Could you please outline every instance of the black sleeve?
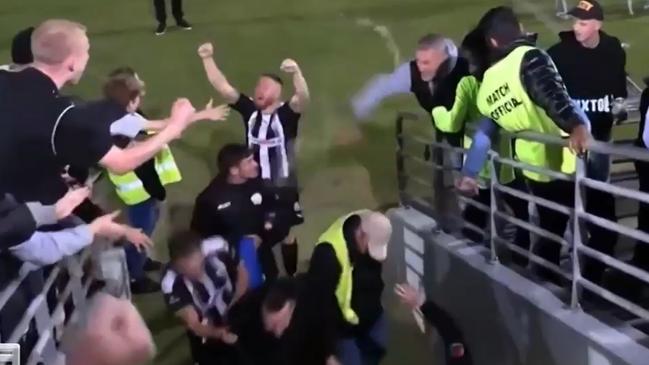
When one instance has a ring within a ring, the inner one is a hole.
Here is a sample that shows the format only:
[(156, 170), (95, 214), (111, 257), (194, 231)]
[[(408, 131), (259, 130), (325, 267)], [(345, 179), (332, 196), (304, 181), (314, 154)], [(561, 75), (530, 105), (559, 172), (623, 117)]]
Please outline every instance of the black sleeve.
[(420, 309), (426, 320), (430, 325), (436, 329), (446, 345), (453, 343), (462, 343), (464, 340), (459, 327), (451, 316), (435, 303), (431, 301), (427, 301), (422, 305)]
[(287, 139), (292, 139), (297, 138), (299, 121), (301, 117), (301, 114), (293, 110), (290, 105), (290, 102), (286, 101), (277, 111), (284, 130), (284, 134)]
[(616, 88), (613, 94), (615, 98), (628, 98), (627, 84), (626, 61), (626, 52), (618, 41), (619, 46), (618, 51), (618, 55), (617, 59), (619, 60), (617, 65), (616, 76), (616, 80), (619, 82), (616, 84)]
[(174, 313), (188, 306), (193, 306), (193, 300), (191, 295), (184, 283), (174, 272), (167, 271), (163, 277), (161, 283), (161, 287), (165, 304), (170, 311)]
[(103, 113), (103, 108), (83, 107), (73, 107), (63, 114), (55, 131), (54, 144), (56, 151), (56, 155), (66, 164), (75, 165), (79, 167), (90, 167), (96, 165), (108, 152), (113, 147), (113, 142), (108, 125), (105, 121), (108, 115)]
[(8, 248), (19, 244), (29, 239), (36, 229), (36, 223), (29, 210), (25, 204), (18, 204), (14, 202), (8, 197), (4, 197), (0, 203), (0, 250)]
[(155, 169), (155, 159), (149, 159), (141, 165), (134, 170), (135, 174), (142, 182), (144, 188), (150, 196), (159, 201), (164, 201), (166, 198), (166, 190), (160, 181), (159, 175)]
[(523, 86), (532, 100), (540, 107), (545, 110), (548, 115), (555, 123), (560, 128), (569, 134), (577, 125), (588, 125), (588, 121), (582, 119), (585, 117), (583, 113), (579, 113), (568, 94), (562, 79), (548, 54), (541, 50), (536, 48), (529, 51), (524, 55), (521, 67), (521, 79)]
[(241, 93), (238, 100), (234, 104), (230, 104), (231, 108), (239, 112), (243, 119), (245, 124), (251, 116), (256, 110), (256, 107), (252, 99), (245, 94)]
[(203, 238), (211, 237), (216, 235), (220, 235), (229, 242), (236, 242), (238, 238), (231, 236), (233, 229), (227, 225), (226, 220), (223, 215), (228, 213), (224, 211), (231, 208), (229, 207), (219, 209), (219, 204), (217, 200), (205, 194), (201, 194), (196, 200), (192, 216), (191, 225), (191, 229), (197, 233)]
[(314, 250), (311, 257), (309, 269), (306, 276), (308, 285), (315, 288), (319, 288), (318, 292), (325, 298), (335, 295), (335, 291), (342, 272), (342, 269), (339, 263), (332, 245), (328, 243), (317, 244)]

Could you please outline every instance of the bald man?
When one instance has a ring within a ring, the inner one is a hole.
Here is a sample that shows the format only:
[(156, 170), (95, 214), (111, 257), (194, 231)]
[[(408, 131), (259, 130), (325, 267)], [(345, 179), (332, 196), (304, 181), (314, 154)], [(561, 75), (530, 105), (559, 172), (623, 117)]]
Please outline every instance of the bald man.
[(99, 164), (118, 175), (131, 171), (152, 157), (173, 139), (179, 138), (181, 134), (196, 118), (194, 108), (187, 99), (179, 99), (173, 106), (166, 127), (146, 141), (125, 149), (114, 146), (110, 132), (103, 121), (116, 120), (129, 113), (123, 106), (109, 105), (101, 108), (78, 106), (58, 92), (65, 84), (77, 84), (81, 80), (89, 60), (90, 43), (84, 25), (66, 20), (46, 20), (36, 28), (32, 35), (32, 51), (34, 59), (33, 65), (19, 72), (0, 72), (0, 120), (4, 121), (0, 127), (0, 191), (10, 192), (20, 201), (37, 201), (50, 204), (61, 198), (68, 189), (60, 175), (64, 166), (91, 167)]
[(155, 354), (155, 346), (150, 332), (138, 311), (130, 301), (113, 297), (103, 293), (99, 293), (90, 301), (87, 312), (81, 314), (81, 319), (66, 332), (63, 343), (66, 365), (141, 365), (150, 362)]

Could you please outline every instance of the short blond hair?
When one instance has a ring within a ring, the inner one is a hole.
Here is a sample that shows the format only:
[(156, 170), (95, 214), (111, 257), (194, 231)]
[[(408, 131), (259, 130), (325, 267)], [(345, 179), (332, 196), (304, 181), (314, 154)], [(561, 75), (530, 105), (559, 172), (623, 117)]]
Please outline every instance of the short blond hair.
[(86, 27), (80, 23), (63, 19), (51, 19), (43, 22), (35, 29), (32, 35), (31, 42), (32, 51), (34, 58), (34, 62), (37, 62), (49, 65), (57, 65), (62, 63), (75, 52), (79, 41), (79, 35), (85, 35)]

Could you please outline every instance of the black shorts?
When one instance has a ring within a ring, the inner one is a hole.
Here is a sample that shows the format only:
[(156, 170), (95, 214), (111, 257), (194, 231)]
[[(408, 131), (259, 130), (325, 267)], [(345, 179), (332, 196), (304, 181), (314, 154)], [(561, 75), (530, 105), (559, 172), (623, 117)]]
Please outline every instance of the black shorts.
[(278, 208), (276, 212), (276, 220), (279, 226), (290, 228), (294, 226), (301, 225), (304, 221), (303, 213), (300, 201), (299, 191), (297, 187), (275, 187), (273, 189), (278, 200)]

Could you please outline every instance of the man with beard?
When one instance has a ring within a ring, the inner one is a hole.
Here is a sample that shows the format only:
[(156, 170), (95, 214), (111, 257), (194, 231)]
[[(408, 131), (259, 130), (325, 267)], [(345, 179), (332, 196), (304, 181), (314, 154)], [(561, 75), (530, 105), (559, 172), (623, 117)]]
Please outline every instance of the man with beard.
[[(200, 46), (198, 53), (202, 60), (208, 79), (216, 90), (242, 117), (246, 133), (246, 143), (254, 152), (254, 158), (261, 170), (261, 178), (264, 184), (269, 187), (278, 198), (280, 209), (286, 212), (285, 216), (287, 221), (281, 223), (292, 227), (303, 223), (303, 216), (299, 201), (299, 194), (295, 163), (295, 143), (298, 133), (298, 122), (310, 99), (307, 84), (297, 63), (289, 58), (281, 63), (281, 70), (292, 75), (295, 93), (288, 102), (281, 101), (283, 81), (276, 75), (271, 73), (262, 74), (259, 79), (252, 98), (240, 92), (230, 84), (213, 59), (213, 44), (207, 43)], [(287, 275), (294, 275), (297, 270), (298, 251), (297, 240), (290, 232), (286, 236), (278, 238), (282, 241), (282, 256)]]

